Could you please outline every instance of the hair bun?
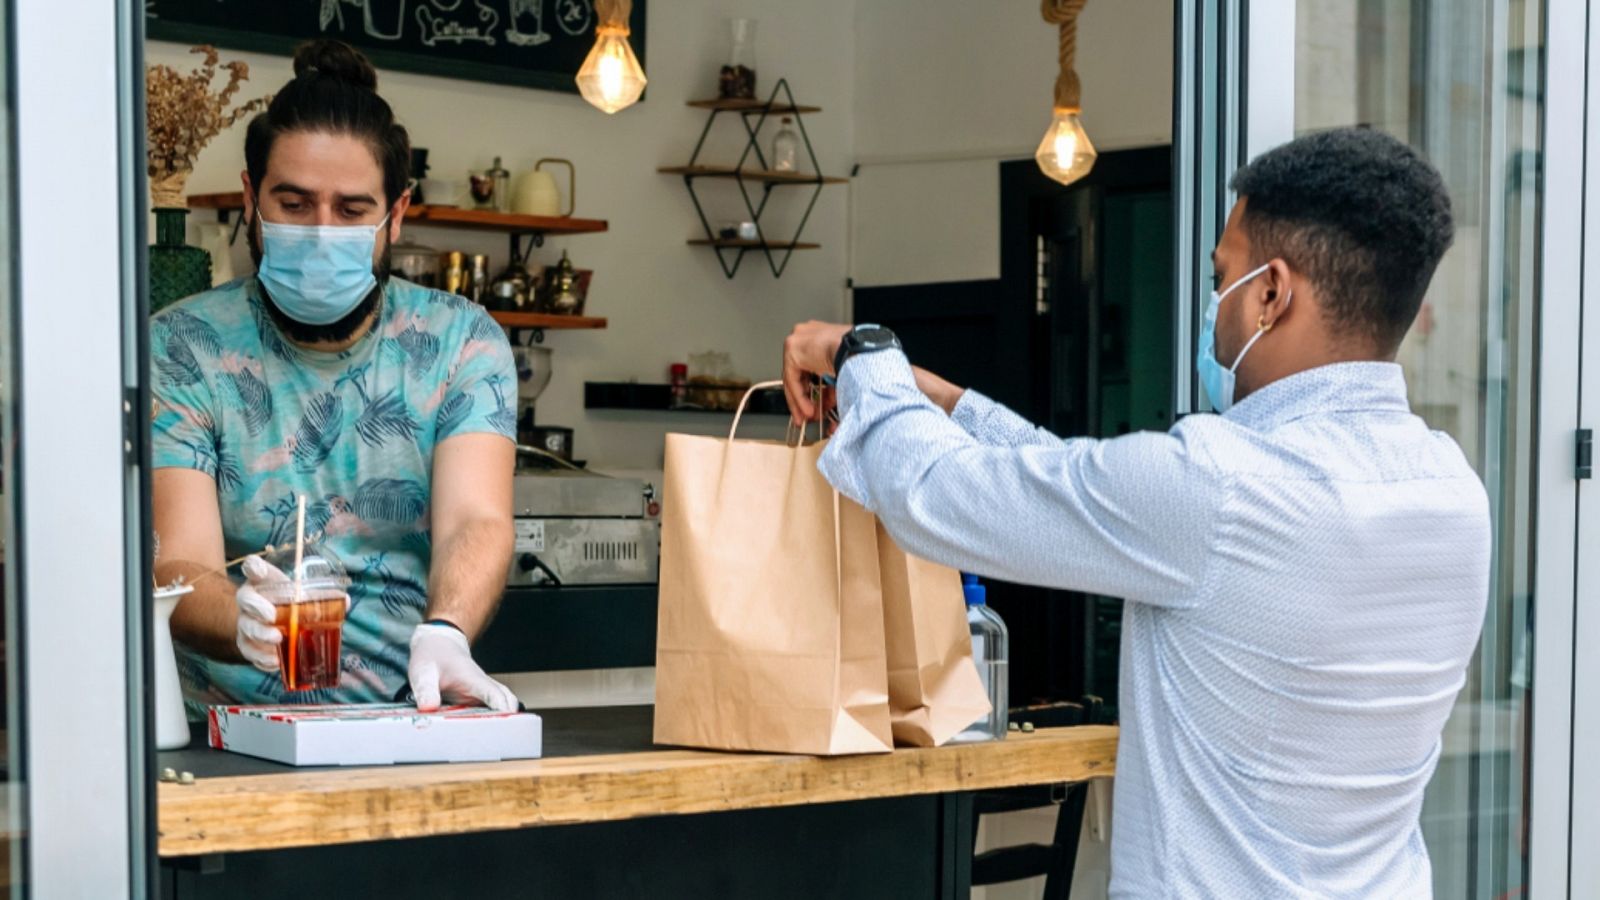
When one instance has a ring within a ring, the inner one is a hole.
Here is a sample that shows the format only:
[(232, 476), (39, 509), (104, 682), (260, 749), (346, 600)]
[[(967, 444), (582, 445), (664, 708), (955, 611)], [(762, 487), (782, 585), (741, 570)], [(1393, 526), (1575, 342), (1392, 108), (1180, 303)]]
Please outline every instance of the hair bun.
[(374, 91), (377, 87), (377, 72), (366, 57), (353, 47), (341, 41), (324, 39), (304, 43), (297, 48), (294, 55), (293, 67), (296, 78), (318, 77), (330, 78)]

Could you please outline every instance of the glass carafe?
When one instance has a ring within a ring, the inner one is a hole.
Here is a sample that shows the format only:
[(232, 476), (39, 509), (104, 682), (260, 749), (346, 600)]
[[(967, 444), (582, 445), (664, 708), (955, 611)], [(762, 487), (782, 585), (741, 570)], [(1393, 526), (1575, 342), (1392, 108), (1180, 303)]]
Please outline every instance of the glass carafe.
[(756, 94), (755, 39), (758, 21), (748, 18), (729, 19), (731, 44), (728, 59), (721, 69), (719, 81), (719, 95), (725, 99), (754, 99)]

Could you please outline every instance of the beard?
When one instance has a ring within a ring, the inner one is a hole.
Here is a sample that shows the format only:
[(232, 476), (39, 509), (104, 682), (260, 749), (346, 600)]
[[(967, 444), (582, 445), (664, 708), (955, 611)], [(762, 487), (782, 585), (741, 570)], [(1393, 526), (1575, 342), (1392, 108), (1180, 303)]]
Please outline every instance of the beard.
[[(306, 324), (284, 314), (263, 285), (262, 292), (269, 300), (265, 305), (271, 318), (279, 330), (293, 341), (300, 344), (341, 343), (347, 341), (368, 323), (381, 303), (385, 288), (392, 272), (392, 258), (391, 249), (385, 232), (383, 249), (372, 271), (377, 283), (352, 311), (337, 321), (324, 325)], [(246, 235), (253, 263), (259, 269), (263, 255), (259, 237), (255, 229), (246, 227)]]

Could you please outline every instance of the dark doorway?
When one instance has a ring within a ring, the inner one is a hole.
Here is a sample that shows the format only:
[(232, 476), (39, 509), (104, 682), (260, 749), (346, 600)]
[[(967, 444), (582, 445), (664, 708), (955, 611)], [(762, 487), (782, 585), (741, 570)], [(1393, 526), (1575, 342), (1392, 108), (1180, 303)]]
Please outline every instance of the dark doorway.
[[(1001, 202), (1001, 278), (992, 280), (862, 288), (855, 291), (856, 320), (878, 322), (898, 332), (916, 363), (985, 393), (1062, 437), (1108, 437), (1138, 430), (1164, 430), (1172, 425), (1174, 397), (1171, 160), (1170, 147), (1105, 152), (1087, 178), (1065, 187), (1045, 178), (1031, 160), (999, 163)], [(990, 602), (1006, 621), (1012, 634), (1011, 695), (1014, 705), (1101, 696), (1115, 705), (1122, 601), (1009, 584), (990, 584)]]

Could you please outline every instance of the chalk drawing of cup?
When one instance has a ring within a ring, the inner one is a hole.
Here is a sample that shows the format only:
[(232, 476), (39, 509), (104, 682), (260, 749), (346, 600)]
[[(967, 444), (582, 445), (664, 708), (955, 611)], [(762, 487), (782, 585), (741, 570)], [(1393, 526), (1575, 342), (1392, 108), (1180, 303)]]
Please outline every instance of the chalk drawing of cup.
[(369, 36), (384, 40), (398, 40), (403, 36), (406, 8), (408, 0), (362, 0), (365, 31)]

